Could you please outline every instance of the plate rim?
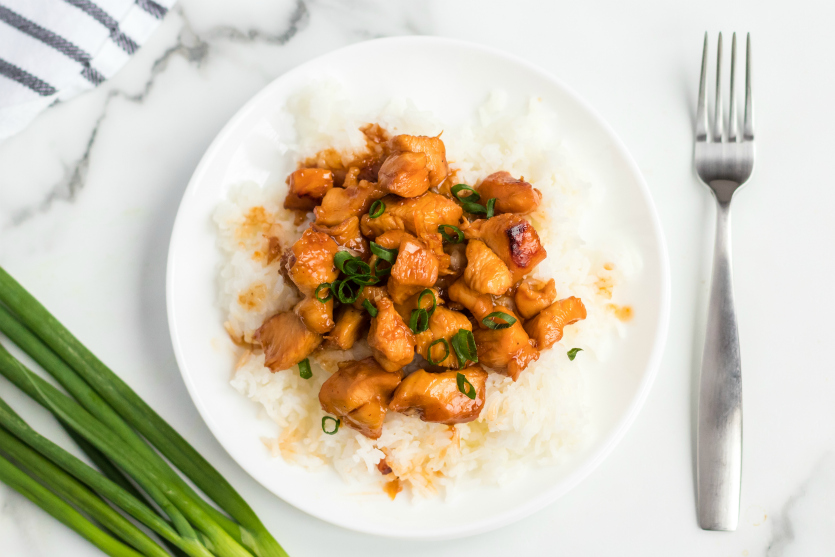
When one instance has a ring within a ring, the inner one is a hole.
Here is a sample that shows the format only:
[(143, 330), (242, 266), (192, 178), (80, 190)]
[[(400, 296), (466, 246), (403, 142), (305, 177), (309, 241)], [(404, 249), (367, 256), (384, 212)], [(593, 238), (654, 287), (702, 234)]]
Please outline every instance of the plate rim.
[[(472, 536), (499, 528), (521, 520), (559, 499), (589, 476), (612, 452), (635, 421), (648, 396), (660, 369), (668, 335), (671, 309), (671, 273), (667, 244), (660, 217), (643, 174), (625, 144), (599, 112), (571, 88), (550, 72), (528, 60), (497, 48), (465, 40), (432, 36), (409, 35), (360, 41), (325, 53), (300, 64), (281, 74), (264, 86), (242, 105), (220, 130), (202, 156), (190, 178), (178, 207), (169, 243), (166, 264), (166, 310), (170, 335), (179, 371), (194, 405), (211, 434), (233, 461), (265, 490), (283, 501), (313, 517), (349, 530), (389, 538), (409, 540), (442, 540)], [(173, 304), (175, 243), (184, 224), (183, 207), (194, 194), (211, 161), (235, 129), (264, 98), (269, 96), (278, 83), (321, 63), (325, 59), (356, 49), (368, 48), (370, 43), (384, 46), (393, 43), (431, 43), (475, 50), (479, 53), (503, 59), (541, 77), (557, 87), (574, 102), (581, 106), (606, 134), (636, 180), (640, 194), (650, 211), (653, 236), (655, 240), (661, 283), (661, 291), (656, 318), (658, 322), (643, 375), (636, 392), (616, 426), (606, 435), (598, 448), (573, 472), (560, 482), (524, 504), (476, 522), (466, 528), (435, 529), (432, 533), (405, 534), (323, 517), (298, 501), (286, 499), (265, 485), (246, 463), (240, 461), (221, 440), (209, 417), (210, 412), (198, 394), (192, 376), (185, 372), (186, 364), (176, 327), (177, 317)]]

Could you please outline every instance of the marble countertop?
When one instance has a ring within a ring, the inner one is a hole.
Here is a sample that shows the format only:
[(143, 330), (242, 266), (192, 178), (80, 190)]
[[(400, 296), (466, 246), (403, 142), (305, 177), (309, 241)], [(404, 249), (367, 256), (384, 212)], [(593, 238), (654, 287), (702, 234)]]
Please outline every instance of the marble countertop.
[[(475, 1), (296, 0), (262, 1), (183, 0), (166, 18), (157, 32), (118, 75), (94, 91), (49, 109), (24, 131), (0, 145), (0, 264), (18, 278), (97, 354), (116, 369), (239, 488), (291, 555), (536, 555), (819, 556), (835, 552), (835, 390), (830, 344), (835, 336), (835, 300), (830, 282), (835, 274), (835, 196), (829, 162), (835, 149), (830, 103), (835, 94), (835, 73), (830, 71), (835, 48), (827, 38), (835, 9), (820, 2), (704, 2), (683, 4), (652, 0), (632, 4), (613, 0), (575, 3)], [(331, 526), (294, 509), (263, 489), (235, 464), (213, 438), (195, 410), (176, 367), (166, 324), (164, 281), (168, 242), (180, 197), (201, 155), (224, 123), (261, 87), (297, 64), (344, 45), (376, 36), (427, 34), (456, 37), (505, 49), (548, 69), (590, 102), (616, 130), (636, 159), (649, 184), (666, 233), (672, 265), (673, 307), (669, 339), (659, 376), (637, 421), (610, 457), (584, 482), (556, 503), (516, 524), (477, 537), (444, 542), (406, 542), (362, 535)], [(713, 201), (692, 170), (692, 125), (703, 31), (752, 31), (758, 143), (756, 175), (735, 201), (733, 230), (735, 280), (743, 361), (745, 424), (742, 507), (739, 530), (733, 533), (702, 532), (696, 525), (694, 495), (694, 370), (701, 352), (712, 242)], [(11, 490), (0, 484), (0, 536), (3, 556), (98, 556), (97, 550)], [(36, 427), (55, 434), (55, 426), (7, 383), (0, 380), (0, 393)]]

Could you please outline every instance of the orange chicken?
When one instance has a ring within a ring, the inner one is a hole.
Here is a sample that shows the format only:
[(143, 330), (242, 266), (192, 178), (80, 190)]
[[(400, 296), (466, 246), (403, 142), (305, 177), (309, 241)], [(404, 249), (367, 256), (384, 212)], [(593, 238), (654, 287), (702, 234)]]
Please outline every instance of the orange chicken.
[(375, 359), (386, 371), (396, 372), (414, 360), (415, 338), (412, 332), (394, 308), (392, 302), (389, 298), (383, 297), (377, 303), (378, 315), (371, 320), (371, 326), (368, 337), (368, 344)]
[(255, 332), (254, 337), (262, 346), (265, 354), (265, 365), (274, 372), (288, 369), (309, 356), (322, 342), (322, 336), (309, 330), (298, 316), (291, 312), (282, 312), (271, 317)]
[(409, 135), (399, 135), (392, 138), (389, 143), (393, 152), (398, 153), (406, 152), (413, 153), (423, 153), (426, 157), (426, 166), (429, 172), (430, 187), (435, 187), (441, 184), (446, 178), (449, 172), (445, 151), (445, 146), (442, 140), (438, 137), (415, 136)]
[(523, 318), (529, 319), (553, 303), (556, 297), (556, 290), (554, 278), (545, 282), (530, 278), (524, 280), (518, 287), (515, 294), (514, 299), (517, 309)]
[(496, 254), (480, 240), (474, 239), (469, 241), (466, 250), (467, 266), (464, 273), (464, 280), (470, 288), (482, 294), (503, 295), (512, 284), (511, 274), (508, 268)]
[(517, 319), (514, 324), (507, 328), (499, 329), (480, 328), (474, 331), (475, 340), (480, 363), (488, 367), (505, 373), (516, 381), (521, 373), (530, 363), (535, 361), (539, 358), (539, 354), (517, 316), (513, 315), (511, 310), (503, 306), (496, 306), (495, 311), (506, 313)]
[[(462, 329), (472, 331), (472, 325), (468, 318), (462, 313), (438, 306), (429, 318), (429, 326), (427, 330), (416, 335), (416, 348), (418, 353), (428, 361), (436, 362), (438, 366), (458, 369), (459, 365), (457, 358), (452, 346), (452, 337)], [(446, 340), (449, 353), (444, 358), (445, 350), (442, 342), (433, 346), (431, 356), (428, 351), (431, 343), (442, 338)]]
[(536, 343), (538, 349), (542, 350), (550, 347), (562, 338), (565, 326), (572, 324), (587, 317), (587, 313), (583, 303), (578, 297), (569, 297), (555, 302), (541, 311), (524, 325), (524, 329)]
[(422, 153), (405, 152), (390, 155), (384, 162), (380, 168), (378, 178), (379, 184), (382, 189), (389, 193), (398, 195), (402, 197), (416, 197), (426, 192), (430, 186), (429, 173), (427, 166), (427, 157)]
[(289, 175), (286, 181), (289, 187), (289, 192), (285, 198), (284, 205), (285, 209), (310, 211), (316, 206), (333, 186), (333, 173), (327, 169), (313, 168), (302, 168)]
[(315, 230), (330, 235), (339, 245), (355, 251), (362, 259), (367, 259), (370, 253), (368, 242), (362, 235), (360, 231), (360, 222), (358, 216), (352, 216), (336, 226), (327, 226), (313, 223), (312, 228)]
[(336, 415), (346, 425), (372, 439), (376, 439), (380, 437), (386, 412), (394, 391), (402, 379), (399, 373), (390, 373), (381, 368), (372, 357), (359, 361), (339, 362), (338, 371), (325, 381), (320, 390), (319, 399), (322, 408), (325, 412)]
[(359, 216), (367, 212), (374, 200), (384, 197), (385, 192), (379, 189), (375, 183), (362, 180), (356, 185), (351, 185), (346, 188), (333, 188), (329, 190), (322, 200), (322, 204), (314, 209), (317, 224), (324, 226), (335, 226), (354, 216)]
[(464, 232), (467, 239), (480, 238), (499, 256), (509, 269), (514, 283), (533, 270), (546, 256), (546, 252), (540, 242), (538, 234), (532, 225), (521, 216), (513, 214), (503, 214), (489, 219), (474, 221)]
[[(407, 414), (417, 414), (423, 421), (450, 425), (473, 421), (478, 417), (484, 405), (487, 374), (480, 366), (476, 365), (465, 369), (460, 372), (452, 370), (440, 373), (433, 373), (420, 369), (407, 376), (397, 388), (389, 406), (390, 410)], [(463, 374), (475, 390), (475, 398), (471, 399), (459, 390), (457, 379), (459, 373)]]
[(293, 245), (292, 250), (295, 260), (289, 271), (289, 276), (303, 294), (308, 297), (312, 296), (315, 290), (320, 284), (332, 282), (338, 276), (338, 271), (333, 263), (333, 259), (338, 250), (338, 244), (328, 235), (308, 228), (297, 242)]
[(535, 211), (541, 202), (542, 196), (540, 191), (527, 182), (513, 178), (507, 171), (501, 171), (490, 175), (479, 185), (478, 190), (484, 202), (491, 198), (496, 198), (495, 209), (497, 213), (512, 213), (527, 214)]
[(364, 310), (345, 305), (341, 308), (336, 318), (335, 325), (330, 332), (330, 334), (324, 337), (328, 341), (328, 345), (341, 350), (350, 350), (359, 338), (363, 326), (367, 321), (368, 313)]

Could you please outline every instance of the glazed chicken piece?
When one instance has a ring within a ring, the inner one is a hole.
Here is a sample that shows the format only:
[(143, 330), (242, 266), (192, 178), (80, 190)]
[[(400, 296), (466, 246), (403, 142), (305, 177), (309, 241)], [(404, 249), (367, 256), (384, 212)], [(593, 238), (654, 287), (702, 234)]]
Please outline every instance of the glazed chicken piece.
[(335, 226), (354, 216), (358, 217), (367, 212), (374, 200), (384, 197), (385, 192), (379, 189), (376, 183), (363, 180), (356, 185), (350, 185), (344, 189), (335, 187), (329, 190), (322, 200), (321, 205), (315, 208), (316, 224), (324, 226)]
[(374, 357), (383, 369), (390, 372), (395, 372), (410, 363), (414, 358), (415, 338), (408, 326), (394, 308), (392, 301), (386, 297), (382, 297), (377, 303), (376, 308), (378, 312), (377, 316), (372, 318), (370, 330), (368, 336), (368, 343)]
[(469, 241), (466, 250), (467, 265), (463, 277), (468, 286), (479, 293), (486, 294), (503, 295), (512, 284), (511, 274), (507, 267), (497, 255), (480, 240), (474, 239)]
[[(408, 298), (402, 303), (395, 303), (394, 305), (396, 310), (401, 316), (406, 323), (410, 320), (412, 311), (418, 308), (418, 300), (424, 289), (419, 292), (414, 294)], [(428, 311), (432, 309), (432, 296), (426, 294), (420, 301), (420, 307)], [(436, 307), (445, 303), (438, 288), (434, 287), (429, 288), (435, 298)]]
[(328, 341), (328, 345), (341, 350), (350, 350), (359, 338), (363, 326), (367, 321), (368, 313), (364, 310), (345, 305), (340, 310), (336, 318), (336, 322), (329, 335), (323, 337)]
[[(440, 373), (431, 373), (421, 369), (414, 372), (405, 378), (397, 388), (389, 406), (389, 410), (409, 414), (417, 414), (424, 422), (440, 423), (449, 425), (473, 421), (478, 417), (484, 405), (485, 397), (485, 383), (488, 375), (480, 366), (476, 365), (458, 372), (453, 370)], [(471, 399), (459, 390), (456, 377), (459, 373), (463, 374), (475, 390), (475, 398)]]
[(469, 239), (478, 238), (483, 240), (502, 260), (506, 264), (512, 275), (512, 283), (516, 282), (529, 273), (546, 257), (546, 252), (540, 242), (538, 234), (532, 225), (521, 216), (513, 214), (504, 214), (485, 220), (477, 220), (464, 230), (465, 237)]
[(305, 326), (313, 332), (319, 334), (324, 334), (332, 330), (335, 325), (333, 318), (333, 298), (324, 303), (313, 297), (307, 297), (294, 306), (294, 313), (300, 317)]
[(364, 300), (368, 300), (376, 307), (382, 298), (389, 298), (385, 287), (377, 286), (365, 286), (358, 296), (357, 300), (353, 303), (353, 307), (356, 309), (365, 311), (363, 304)]
[(470, 288), (466, 283), (462, 277), (451, 285), (448, 292), (449, 298), (468, 309), (480, 324), (483, 318), (493, 311), (493, 302), (491, 296), (486, 294), (482, 294)]
[(461, 206), (444, 196), (432, 192), (428, 192), (419, 197), (406, 199), (399, 199), (393, 196), (383, 198), (386, 207), (383, 214), (373, 219), (368, 215), (363, 215), (361, 222), (362, 233), (367, 237), (374, 238), (389, 230), (405, 230), (421, 238), (428, 234), (434, 234), (438, 232), (438, 226), (442, 224), (458, 226), (463, 213)]
[(319, 399), (322, 409), (326, 412), (338, 416), (343, 423), (372, 439), (376, 439), (380, 437), (386, 412), (394, 391), (400, 382), (401, 378), (399, 373), (388, 373), (372, 357), (360, 361), (339, 362), (337, 371), (322, 385), (319, 395)]
[(263, 348), (265, 356), (265, 366), (275, 372), (289, 368), (306, 358), (320, 345), (323, 340), (321, 336), (309, 330), (298, 316), (291, 312), (282, 312), (271, 317), (255, 332), (254, 339), (259, 342)]
[(426, 157), (426, 166), (429, 172), (430, 187), (435, 187), (441, 184), (446, 178), (449, 172), (445, 151), (445, 145), (439, 137), (415, 136), (403, 134), (393, 137), (390, 141), (391, 150), (395, 153), (401, 153), (405, 152), (414, 153), (423, 153)]
[(361, 258), (366, 259), (370, 254), (368, 242), (361, 234), (359, 217), (354, 216), (335, 226), (327, 226), (313, 223), (312, 227), (314, 230), (330, 235), (339, 245), (355, 251)]
[(458, 369), (459, 363), (452, 347), (452, 337), (462, 329), (472, 331), (472, 325), (469, 319), (462, 313), (438, 306), (429, 318), (429, 328), (425, 331), (416, 335), (416, 349), (419, 354), (429, 361), (429, 345), (436, 340), (442, 338), (446, 339), (449, 353), (443, 360), (439, 361), (444, 355), (445, 349), (441, 342), (433, 346), (431, 356), (433, 362), (438, 362), (438, 366)]
[(517, 320), (512, 326), (502, 329), (493, 329), (483, 328), (475, 330), (474, 334), (480, 363), (486, 366), (505, 373), (516, 381), (521, 373), (530, 363), (535, 361), (539, 358), (539, 354), (517, 316), (508, 308), (498, 305), (494, 310), (514, 316)]
[(338, 244), (328, 235), (308, 228), (297, 242), (293, 245), (292, 250), (295, 260), (289, 271), (289, 276), (303, 294), (308, 297), (312, 296), (315, 290), (320, 284), (332, 282), (338, 275), (338, 271), (333, 262), (334, 255), (338, 252)]
[(485, 202), (491, 198), (496, 198), (495, 209), (497, 213), (510, 213), (527, 214), (535, 211), (541, 202), (542, 196), (540, 191), (527, 182), (513, 178), (507, 171), (501, 171), (490, 175), (478, 186), (478, 191)]
[(407, 152), (389, 155), (380, 168), (378, 179), (381, 188), (389, 193), (398, 195), (402, 197), (416, 197), (426, 192), (430, 186), (429, 171), (427, 167), (428, 159), (423, 153), (416, 153)]
[(524, 280), (518, 287), (515, 294), (514, 299), (517, 309), (523, 318), (529, 319), (553, 303), (556, 297), (556, 290), (554, 278), (546, 282), (530, 278)]
[(562, 338), (565, 326), (569, 325), (586, 318), (587, 314), (583, 301), (576, 297), (569, 297), (555, 302), (545, 309), (524, 325), (524, 329), (536, 343), (537, 348), (541, 350), (549, 348)]
[(327, 169), (313, 168), (304, 168), (295, 171), (289, 175), (286, 182), (290, 188), (284, 202), (284, 208), (292, 210), (299, 210), (310, 211), (316, 206), (333, 186), (333, 173)]
[(387, 286), (389, 294), (395, 303), (402, 303), (411, 296), (427, 287), (432, 286), (437, 281), (439, 270), (439, 262), (435, 254), (427, 248), (423, 242), (411, 236), (404, 235), (401, 240), (397, 257), (391, 271)]

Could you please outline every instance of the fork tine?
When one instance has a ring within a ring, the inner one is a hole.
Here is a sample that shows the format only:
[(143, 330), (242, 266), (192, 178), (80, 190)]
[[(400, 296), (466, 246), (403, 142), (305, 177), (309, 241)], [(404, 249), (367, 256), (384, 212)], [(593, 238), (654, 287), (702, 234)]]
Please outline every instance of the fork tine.
[(708, 119), (706, 101), (707, 53), (708, 55), (708, 34), (706, 31), (704, 41), (703, 53), (700, 82), (696, 120), (696, 141), (705, 141), (707, 137)]
[(754, 140), (753, 119), (753, 105), (751, 87), (751, 44), (750, 33), (747, 34), (746, 57), (746, 83), (744, 125), (744, 139), (749, 140)]
[(722, 33), (720, 32), (718, 37), (717, 54), (716, 82), (715, 109), (713, 131), (713, 140), (716, 142), (721, 142), (723, 138), (724, 127), (722, 95), (721, 86), (722, 53)]
[(730, 73), (730, 93), (729, 124), (728, 139), (731, 143), (737, 141), (738, 129), (738, 122), (735, 83), (736, 65), (735, 61), (736, 55), (736, 33), (734, 32), (732, 36), (732, 47)]

